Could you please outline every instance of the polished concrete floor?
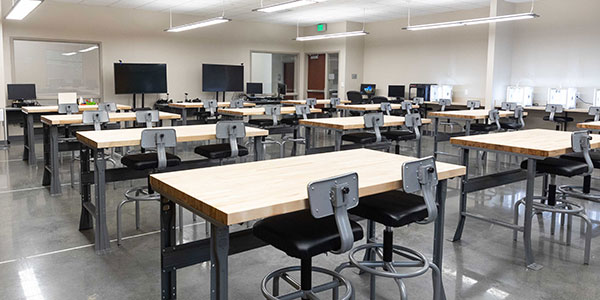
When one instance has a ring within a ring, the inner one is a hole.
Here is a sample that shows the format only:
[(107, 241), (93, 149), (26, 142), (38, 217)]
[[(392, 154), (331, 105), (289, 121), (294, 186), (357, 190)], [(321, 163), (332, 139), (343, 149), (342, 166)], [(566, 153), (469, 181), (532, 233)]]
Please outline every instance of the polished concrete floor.
[[(14, 142), (8, 150), (0, 150), (0, 269), (0, 299), (160, 299), (160, 292), (158, 203), (142, 203), (141, 230), (135, 230), (133, 204), (126, 207), (124, 217), (124, 234), (127, 238), (120, 247), (111, 241), (112, 252), (100, 257), (94, 253), (92, 232), (78, 232), (80, 201), (78, 190), (69, 186), (69, 157), (65, 156), (62, 167), (63, 195), (53, 197), (41, 184), (43, 167), (41, 159), (36, 166), (29, 166), (21, 160), (22, 143)], [(454, 243), (446, 240), (444, 248), (443, 278), (448, 299), (598, 299), (600, 294), (600, 241), (593, 240), (591, 265), (583, 265), (583, 240), (579, 233), (579, 221), (575, 219), (573, 244), (565, 247), (564, 231), (549, 235), (550, 215), (535, 218), (533, 239), (536, 260), (545, 267), (539, 271), (528, 270), (525, 266), (522, 239), (512, 242), (512, 232), (504, 228), (471, 219), (467, 221), (462, 241)], [(288, 258), (284, 253), (269, 246), (229, 257), (230, 299), (261, 299), (259, 284), (265, 274), (280, 267), (298, 264), (296, 260)], [(513, 202), (524, 196), (524, 182), (469, 195), (468, 210), (511, 221)], [(177, 271), (178, 294), (180, 299), (209, 299), (209, 265), (202, 264)], [(431, 254), (433, 225), (414, 225), (395, 230), (395, 242)], [(108, 185), (108, 225), (111, 238), (116, 238), (116, 209), (124, 191), (132, 185), (142, 185), (143, 180)], [(446, 238), (452, 237), (458, 218), (458, 199), (457, 180), (449, 182), (445, 232)], [(432, 292), (430, 275), (406, 280), (410, 299), (430, 299)], [(191, 213), (186, 212), (182, 239), (186, 241), (204, 238), (204, 225), (200, 219), (193, 223)], [(369, 291), (368, 277), (349, 269), (344, 272), (357, 289), (357, 299), (367, 299)], [(376, 292), (379, 299), (399, 299), (398, 291), (394, 281), (379, 278)], [(328, 254), (315, 258), (314, 265), (332, 268), (347, 260), (346, 256)], [(599, 221), (599, 206), (586, 202), (589, 216)], [(192, 144), (178, 148), (178, 154), (189, 158), (194, 157)], [(331, 135), (320, 133), (317, 141), (322, 145), (332, 145)], [(424, 139), (424, 156), (431, 152), (431, 138)], [(198, 178), (198, 185), (210, 186), (210, 178)], [(456, 153), (456, 149), (445, 144), (445, 150)], [(442, 160), (456, 163), (456, 158), (446, 157)], [(232, 187), (243, 178), (232, 178)], [(276, 146), (268, 150), (271, 155), (277, 153)], [(487, 167), (491, 169), (496, 165), (491, 161)], [(410, 154), (411, 149), (405, 149), (404, 154)], [(503, 162), (502, 168), (511, 167)], [(38, 145), (38, 157), (42, 148)]]

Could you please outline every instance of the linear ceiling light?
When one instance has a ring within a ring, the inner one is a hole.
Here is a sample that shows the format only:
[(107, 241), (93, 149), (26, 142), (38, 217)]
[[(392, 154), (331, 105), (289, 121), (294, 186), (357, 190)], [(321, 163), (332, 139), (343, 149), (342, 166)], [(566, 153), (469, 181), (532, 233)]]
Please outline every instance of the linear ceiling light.
[(402, 28), (404, 30), (408, 30), (412, 31), (433, 29), (455, 27), (471, 25), (483, 24), (500, 22), (520, 20), (537, 18), (539, 15), (532, 13), (523, 13), (521, 14), (516, 14), (482, 18), (471, 19), (465, 20), (446, 22), (428, 24), (409, 26)]
[(84, 53), (100, 48), (96, 45), (94, 46), (92, 46), (88, 48), (80, 50), (77, 52)]
[(325, 1), (326, 0), (295, 0), (291, 1), (280, 3), (275, 4), (263, 7), (262, 4), (260, 8), (253, 9), (253, 11), (256, 11), (268, 13), (276, 12), (284, 10), (288, 10), (294, 8), (312, 4)]
[(295, 38), (296, 41), (310, 41), (315, 40), (330, 39), (337, 38), (350, 37), (367, 35), (368, 33), (363, 30), (361, 31), (343, 32), (339, 33), (335, 33), (319, 35), (307, 36), (300, 37), (300, 36)]
[(8, 14), (7, 13), (6, 19), (11, 20), (22, 20), (37, 7), (44, 1), (42, 0), (18, 0), (12, 7)]
[(232, 20), (227, 18), (221, 17), (217, 17), (215, 18), (209, 19), (182, 25), (171, 27), (170, 28), (165, 30), (167, 32), (180, 32), (194, 29), (213, 25), (229, 22)]

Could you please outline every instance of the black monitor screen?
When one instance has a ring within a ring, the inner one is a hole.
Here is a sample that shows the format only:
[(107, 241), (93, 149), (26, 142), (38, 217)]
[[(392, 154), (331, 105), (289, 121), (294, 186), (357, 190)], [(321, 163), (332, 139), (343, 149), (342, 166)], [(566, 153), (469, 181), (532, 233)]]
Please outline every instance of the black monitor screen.
[(388, 97), (400, 98), (404, 98), (405, 96), (405, 86), (403, 85), (389, 85), (388, 88)]
[(150, 94), (155, 93), (167, 93), (167, 64), (148, 64), (126, 63), (114, 63), (115, 94), (142, 94), (146, 93)]
[(7, 94), (9, 100), (32, 100), (36, 99), (36, 89), (35, 84), (7, 84)]
[(263, 92), (263, 84), (261, 83), (254, 83), (248, 82), (246, 86), (246, 93), (252, 95), (258, 94), (262, 94)]
[(371, 94), (375, 94), (376, 85), (374, 84), (361, 84), (360, 90), (361, 94), (367, 95)]
[(244, 79), (244, 67), (240, 65), (225, 65), (203, 64), (202, 75), (202, 90), (205, 92), (225, 92), (229, 91), (234, 92), (243, 92), (244, 86), (243, 87)]

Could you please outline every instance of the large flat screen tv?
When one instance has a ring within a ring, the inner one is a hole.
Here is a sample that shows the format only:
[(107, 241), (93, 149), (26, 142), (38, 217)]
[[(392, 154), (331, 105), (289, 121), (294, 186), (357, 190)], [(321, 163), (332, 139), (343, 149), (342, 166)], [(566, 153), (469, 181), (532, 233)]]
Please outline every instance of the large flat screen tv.
[(144, 94), (167, 93), (167, 64), (135, 63), (115, 63), (114, 66), (115, 90), (115, 94)]
[(242, 92), (244, 89), (244, 67), (240, 65), (227, 65), (207, 64), (203, 64), (202, 73), (202, 90), (205, 92)]

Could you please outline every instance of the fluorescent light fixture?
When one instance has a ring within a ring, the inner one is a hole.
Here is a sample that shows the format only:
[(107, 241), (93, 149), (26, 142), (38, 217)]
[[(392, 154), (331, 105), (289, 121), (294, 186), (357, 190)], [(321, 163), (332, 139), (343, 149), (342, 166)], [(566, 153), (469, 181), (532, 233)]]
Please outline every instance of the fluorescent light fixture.
[(313, 4), (324, 1), (325, 0), (316, 1), (318, 0), (295, 0), (291, 1), (285, 2), (271, 5), (259, 8), (253, 9), (253, 11), (257, 11), (262, 12), (269, 13), (281, 11), (303, 6)]
[(315, 40), (330, 39), (337, 38), (350, 37), (367, 35), (368, 33), (369, 32), (361, 31), (353, 31), (351, 32), (331, 33), (332, 34), (316, 35), (310, 36), (296, 37), (295, 40), (298, 41), (310, 41)]
[(180, 32), (194, 29), (213, 25), (229, 22), (232, 20), (227, 18), (221, 17), (217, 17), (215, 18), (209, 19), (192, 23), (190, 23), (173, 27), (170, 28), (165, 30), (167, 32)]
[(72, 56), (77, 54), (77, 52), (70, 52), (66, 53), (62, 53), (63, 56)]
[(517, 20), (532, 19), (540, 16), (534, 13), (533, 13), (524, 13), (520, 14), (515, 14), (491, 17), (454, 21), (437, 23), (408, 26), (401, 29), (413, 31), (433, 29), (454, 27), (472, 25), (492, 23), (500, 22), (513, 21)]
[(96, 45), (94, 46), (92, 46), (88, 48), (80, 50), (77, 52), (84, 53), (100, 48)]
[(37, 7), (44, 1), (42, 0), (19, 0), (13, 5), (5, 19), (12, 20), (22, 20)]

